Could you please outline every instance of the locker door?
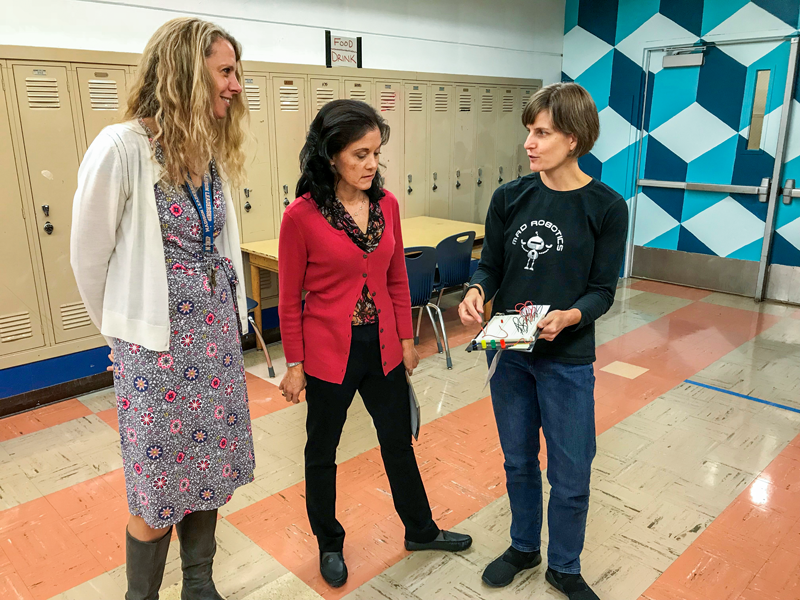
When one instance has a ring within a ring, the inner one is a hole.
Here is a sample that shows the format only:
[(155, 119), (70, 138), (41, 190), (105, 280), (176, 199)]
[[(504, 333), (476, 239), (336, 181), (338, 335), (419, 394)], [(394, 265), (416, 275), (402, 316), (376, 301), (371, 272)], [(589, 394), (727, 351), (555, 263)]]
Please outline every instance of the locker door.
[[(312, 78), (310, 82), (312, 95), (311, 115), (315, 116), (324, 105), (333, 100), (340, 98), (340, 80), (333, 78)], [(308, 123), (313, 120), (313, 116)]]
[(346, 98), (363, 101), (375, 107), (373, 96), (373, 86), (371, 80), (344, 80)]
[(35, 216), (46, 277), (50, 314), (57, 343), (97, 334), (78, 292), (69, 260), (69, 243), (71, 224), (71, 210), (79, 159), (75, 127), (73, 122), (71, 100), (67, 87), (67, 70), (64, 66), (16, 64), (13, 68), (24, 141), (25, 155), (35, 209)]
[(478, 91), (480, 96), (478, 100), (478, 111), (476, 115), (476, 172), (475, 176), (476, 188), (474, 221), (478, 223), (484, 223), (493, 192), (496, 187), (496, 152), (498, 133), (497, 125), (498, 103), (498, 90), (494, 88), (480, 87)]
[(392, 192), (397, 198), (400, 205), (400, 212), (401, 218), (404, 213), (405, 186), (402, 179), (404, 155), (403, 126), (404, 117), (402, 96), (403, 88), (399, 82), (377, 81), (376, 86), (380, 114), (387, 122), (390, 128), (390, 138), (388, 144), (381, 149), (381, 171), (384, 178), (384, 188)]
[(305, 142), (307, 126), (306, 111), (306, 81), (303, 75), (279, 75), (272, 78), (272, 104), (274, 108), (276, 151), (278, 182), (279, 214), (282, 218), (283, 211), (295, 197), (296, 186), (299, 176), (299, 154)]
[[(517, 161), (515, 177), (521, 177), (530, 174), (530, 163), (524, 145), (528, 132), (527, 128), (521, 127), (518, 137), (517, 156)], [(530, 101), (533, 95), (539, 88), (521, 88), (520, 115), (520, 120), (525, 108)]]
[(427, 171), (428, 129), (428, 86), (424, 84), (418, 84), (406, 83), (405, 88), (406, 95), (404, 131), (404, 172), (405, 178), (402, 182), (405, 187), (405, 201), (403, 218), (408, 218), (426, 215), (429, 208), (428, 204), (430, 181)]
[(434, 84), (431, 88), (433, 100), (430, 104), (429, 116), (430, 122), (429, 149), (429, 163), (428, 174), (430, 178), (429, 183), (429, 210), (427, 214), (432, 217), (447, 219), (451, 217), (451, 164), (453, 147), (454, 105), (453, 99), (454, 89), (452, 85), (439, 86)]
[(475, 148), (477, 96), (477, 87), (457, 87), (455, 97), (457, 101), (454, 122), (453, 164), (451, 172), (453, 179), (451, 183), (452, 197), (450, 218), (460, 221), (474, 222), (476, 214), (475, 203), (476, 157)]
[(275, 220), (276, 208), (273, 200), (272, 165), (270, 159), (270, 130), (268, 116), (267, 89), (267, 76), (244, 75), (244, 91), (250, 114), (250, 135), (245, 139), (246, 172), (244, 184), (237, 195), (242, 242), (245, 242), (276, 238)]
[(77, 72), (81, 109), (85, 127), (85, 140), (88, 147), (100, 131), (108, 125), (122, 121), (126, 109), (127, 95), (125, 69), (117, 69), (78, 67)]
[[(0, 181), (4, 182), (3, 200), (0, 204), (0, 255), (4, 260), (2, 283), (0, 287), (0, 356), (38, 347), (44, 345), (43, 331), (37, 298), (33, 268), (23, 215), (20, 189), (11, 139), (11, 131), (7, 101), (0, 85)], [(4, 74), (0, 68), (0, 79)]]
[(496, 160), (498, 175), (494, 182), (494, 188), (516, 178), (517, 174), (518, 154), (518, 143), (519, 131), (521, 127), (520, 92), (519, 88), (500, 88), (500, 111), (498, 115)]

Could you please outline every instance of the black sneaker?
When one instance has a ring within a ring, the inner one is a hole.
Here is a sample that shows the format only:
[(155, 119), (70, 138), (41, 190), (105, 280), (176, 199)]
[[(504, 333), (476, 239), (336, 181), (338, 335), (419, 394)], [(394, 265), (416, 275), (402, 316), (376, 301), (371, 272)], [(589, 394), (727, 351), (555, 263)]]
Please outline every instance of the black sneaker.
[(580, 574), (567, 574), (558, 572), (548, 567), (545, 578), (553, 587), (567, 596), (571, 600), (601, 600), (591, 589)]
[(327, 583), (332, 587), (336, 588), (340, 587), (346, 583), (348, 577), (348, 573), (342, 552), (322, 552), (320, 556), (320, 572)]
[(507, 549), (504, 554), (496, 559), (487, 566), (482, 576), (483, 582), (492, 587), (504, 587), (510, 584), (518, 573), (524, 570), (533, 568), (537, 566), (541, 563), (541, 555), (539, 551), (529, 552), (523, 552), (516, 549), (512, 546)]

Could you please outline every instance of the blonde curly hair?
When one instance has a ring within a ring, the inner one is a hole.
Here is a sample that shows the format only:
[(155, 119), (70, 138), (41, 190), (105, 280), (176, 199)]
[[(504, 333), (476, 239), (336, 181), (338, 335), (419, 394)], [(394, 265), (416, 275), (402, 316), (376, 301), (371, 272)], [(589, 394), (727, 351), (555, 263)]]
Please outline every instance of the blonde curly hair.
[(217, 94), (212, 76), (206, 66), (205, 59), (212, 54), (212, 45), (220, 38), (229, 41), (235, 50), (237, 79), (242, 83), (241, 46), (230, 34), (215, 24), (195, 18), (183, 17), (168, 21), (157, 30), (145, 47), (128, 101), (125, 119), (154, 118), (156, 123), (155, 139), (161, 143), (164, 159), (162, 178), (174, 184), (181, 184), (185, 181), (187, 168), (197, 173), (205, 172), (212, 158), (223, 173), (235, 183), (241, 182), (244, 172), (244, 153), (242, 148), (245, 137), (244, 121), (249, 115), (247, 106), (241, 94), (234, 95), (224, 119), (214, 118), (213, 105)]

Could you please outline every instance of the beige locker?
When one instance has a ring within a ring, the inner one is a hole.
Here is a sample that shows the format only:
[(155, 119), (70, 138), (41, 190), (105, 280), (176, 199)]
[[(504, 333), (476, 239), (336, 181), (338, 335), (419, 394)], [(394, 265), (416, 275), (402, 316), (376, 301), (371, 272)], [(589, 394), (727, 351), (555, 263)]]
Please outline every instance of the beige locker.
[[(3, 280), (0, 286), (0, 356), (39, 347), (44, 345), (43, 327), (38, 304), (33, 266), (27, 237), (18, 177), (12, 143), (8, 104), (2, 90), (11, 88), (4, 83), (0, 88), (0, 181), (4, 182), (4, 191), (0, 209), (0, 254), (3, 258)], [(0, 68), (0, 79), (5, 76)]]
[(80, 67), (76, 69), (78, 80), (81, 110), (84, 124), (86, 147), (90, 145), (99, 132), (106, 126), (122, 121), (126, 110), (127, 94), (125, 69), (94, 68), (90, 67)]
[(373, 83), (369, 80), (345, 80), (344, 84), (345, 88), (345, 98), (350, 99), (363, 101), (375, 107), (373, 96)]
[(295, 192), (300, 170), (299, 163), (299, 154), (304, 144), (307, 130), (306, 108), (306, 78), (300, 75), (277, 75), (272, 77), (272, 105), (274, 109), (276, 160), (277, 167), (278, 215), (282, 217), (283, 211), (295, 198)]
[(474, 222), (476, 214), (475, 202), (476, 158), (475, 145), (477, 114), (477, 106), (478, 88), (471, 86), (456, 86), (454, 99), (456, 104), (454, 120), (453, 152), (451, 190), (451, 202), (450, 219), (468, 222)]
[(427, 169), (427, 156), (429, 148), (428, 125), (429, 110), (428, 85), (421, 83), (405, 83), (404, 136), (404, 179), (401, 185), (405, 185), (403, 213), (403, 218), (409, 218), (426, 215), (429, 208), (428, 200), (431, 181)]
[(500, 109), (498, 114), (497, 135), (497, 163), (498, 176), (495, 180), (494, 188), (517, 178), (518, 152), (518, 140), (522, 126), (521, 121), (520, 92), (519, 88), (501, 87), (499, 91)]
[(437, 85), (433, 84), (430, 91), (432, 98), (429, 108), (430, 132), (429, 137), (429, 161), (428, 174), (430, 178), (429, 183), (429, 210), (426, 214), (432, 217), (446, 219), (451, 218), (451, 199), (452, 195), (451, 180), (451, 166), (453, 151), (453, 133), (455, 109), (454, 96), (454, 89), (452, 85)]
[[(516, 177), (518, 178), (530, 174), (530, 164), (524, 144), (527, 138), (528, 130), (523, 126), (520, 131), (518, 138)], [(521, 118), (522, 113), (534, 94), (539, 89), (536, 87), (529, 87), (525, 88), (521, 88), (520, 117)]]
[(403, 108), (403, 88), (400, 82), (376, 81), (376, 100), (379, 104), (379, 111), (390, 127), (390, 140), (381, 150), (380, 164), (384, 182), (384, 188), (390, 191), (397, 197), (400, 207), (400, 214), (402, 218), (405, 195), (404, 191), (407, 186), (403, 185), (403, 163), (404, 159), (403, 130), (404, 115)]
[(71, 211), (79, 160), (70, 94), (67, 87), (67, 70), (65, 66), (17, 64), (13, 66), (16, 92), (23, 132), (25, 155), (33, 198), (34, 210), (46, 279), (50, 314), (57, 343), (97, 334), (78, 292), (70, 264), (69, 244), (71, 224)]
[(498, 98), (498, 89), (493, 87), (478, 87), (477, 92), (476, 135), (475, 212), (475, 216), (473, 220), (477, 223), (484, 223), (493, 192), (497, 185), (496, 165)]
[(270, 158), (270, 128), (269, 124), (267, 94), (268, 80), (266, 76), (248, 75), (244, 76), (244, 92), (250, 115), (250, 135), (245, 140), (246, 171), (245, 180), (237, 195), (242, 242), (246, 242), (277, 238), (277, 231), (275, 225), (275, 211), (272, 165)]
[(308, 124), (324, 105), (333, 100), (341, 98), (340, 91), (340, 81), (335, 78), (313, 78), (310, 80), (311, 94), (311, 110), (310, 114), (313, 115)]

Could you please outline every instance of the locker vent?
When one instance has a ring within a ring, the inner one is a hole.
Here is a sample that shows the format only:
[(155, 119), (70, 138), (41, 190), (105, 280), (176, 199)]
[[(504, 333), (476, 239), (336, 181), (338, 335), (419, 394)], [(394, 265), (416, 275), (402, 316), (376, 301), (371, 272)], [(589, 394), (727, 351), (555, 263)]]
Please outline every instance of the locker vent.
[(300, 110), (299, 89), (295, 86), (280, 86), (280, 105), (281, 111), (289, 111), (296, 112)]
[(29, 108), (34, 109), (60, 109), (60, 102), (57, 79), (53, 78), (26, 78), (26, 85)]
[(86, 326), (91, 324), (91, 320), (82, 301), (73, 303), (65, 304), (60, 307), (62, 324), (64, 331)]
[(388, 111), (392, 112), (396, 110), (397, 96), (396, 91), (388, 90), (382, 90), (380, 96), (380, 111)]
[(88, 81), (90, 101), (92, 110), (106, 111), (105, 110), (115, 111), (119, 109), (119, 98), (117, 84), (115, 80), (102, 79)]
[(447, 112), (449, 108), (449, 97), (447, 93), (440, 92), (435, 94), (434, 103), (434, 108), (435, 112)]
[(260, 278), (262, 299), (277, 296), (277, 277), (274, 277), (274, 274), (269, 271), (262, 269)]
[(531, 90), (525, 90), (522, 95), (521, 106), (522, 110), (524, 111), (530, 101), (532, 97), (533, 93)]
[(352, 89), (348, 91), (349, 99), (357, 100), (367, 102), (367, 91), (363, 89)]
[(481, 112), (485, 113), (489, 113), (493, 112), (494, 108), (494, 95), (490, 93), (491, 94), (483, 94), (481, 98)]
[(250, 112), (261, 110), (261, 98), (259, 86), (256, 84), (245, 84), (245, 94)]
[(408, 97), (408, 107), (410, 112), (421, 112), (423, 109), (423, 95), (422, 91), (410, 91)]
[(316, 90), (317, 94), (317, 110), (321, 109), (324, 105), (333, 100), (334, 100), (334, 93), (333, 89), (325, 88), (319, 88)]
[(509, 94), (503, 95), (502, 110), (503, 113), (508, 113), (513, 112), (513, 95)]
[(7, 343), (27, 338), (32, 337), (32, 328), (29, 312), (21, 312), (12, 314), (0, 315), (0, 343)]
[(469, 93), (462, 93), (459, 97), (459, 112), (470, 112), (472, 103), (472, 95)]

